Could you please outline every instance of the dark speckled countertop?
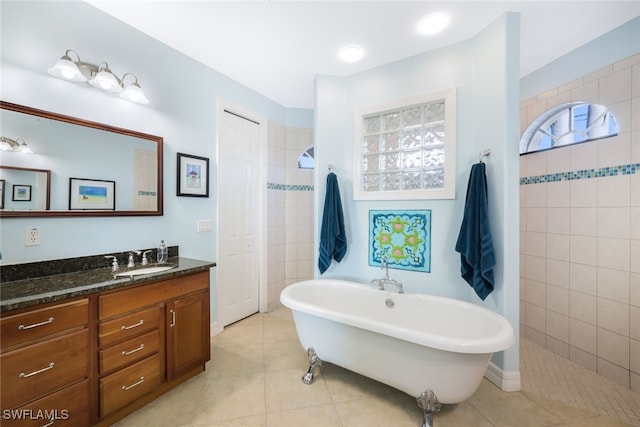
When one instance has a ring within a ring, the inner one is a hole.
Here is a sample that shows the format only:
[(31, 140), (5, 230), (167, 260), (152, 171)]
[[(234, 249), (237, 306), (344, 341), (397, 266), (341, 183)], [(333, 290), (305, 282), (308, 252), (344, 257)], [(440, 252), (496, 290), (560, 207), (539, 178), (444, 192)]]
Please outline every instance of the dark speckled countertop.
[[(208, 269), (217, 265), (213, 262), (204, 261), (176, 256), (171, 256), (166, 265), (176, 266), (171, 269), (156, 273), (135, 276), (115, 277), (109, 266), (20, 279), (16, 280), (3, 281), (0, 285), (0, 313), (8, 311), (71, 298), (108, 290), (123, 288), (134, 284), (137, 285), (149, 282), (177, 277), (185, 274), (208, 270)], [(138, 266), (132, 270), (156, 266), (151, 264), (147, 266)], [(129, 270), (121, 267), (118, 273)]]

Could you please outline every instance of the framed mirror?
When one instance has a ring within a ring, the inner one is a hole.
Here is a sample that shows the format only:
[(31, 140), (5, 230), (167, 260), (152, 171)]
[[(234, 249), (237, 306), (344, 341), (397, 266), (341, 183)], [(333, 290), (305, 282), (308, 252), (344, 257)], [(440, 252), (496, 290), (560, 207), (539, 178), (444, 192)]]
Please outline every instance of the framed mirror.
[[(161, 137), (6, 102), (0, 100), (0, 126), (2, 137), (14, 140), (21, 140), (32, 150), (31, 154), (9, 149), (0, 153), (0, 181), (4, 180), (3, 194), (5, 202), (0, 209), (0, 218), (23, 217), (114, 216), (159, 216), (163, 214), (163, 138)], [(13, 191), (17, 194), (17, 200), (13, 200)]]

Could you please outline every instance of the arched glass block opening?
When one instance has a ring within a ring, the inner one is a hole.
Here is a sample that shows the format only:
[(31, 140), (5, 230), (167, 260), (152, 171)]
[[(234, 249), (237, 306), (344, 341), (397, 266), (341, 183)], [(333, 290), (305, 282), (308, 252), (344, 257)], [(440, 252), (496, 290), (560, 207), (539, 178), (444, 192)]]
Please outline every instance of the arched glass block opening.
[(314, 157), (314, 146), (310, 146), (302, 153), (298, 160), (298, 168), (303, 169), (314, 169), (315, 164)]
[(575, 144), (611, 137), (617, 135), (619, 131), (617, 122), (614, 116), (605, 106), (583, 102), (572, 102), (555, 107), (547, 111), (534, 120), (526, 130), (520, 141), (520, 155)]

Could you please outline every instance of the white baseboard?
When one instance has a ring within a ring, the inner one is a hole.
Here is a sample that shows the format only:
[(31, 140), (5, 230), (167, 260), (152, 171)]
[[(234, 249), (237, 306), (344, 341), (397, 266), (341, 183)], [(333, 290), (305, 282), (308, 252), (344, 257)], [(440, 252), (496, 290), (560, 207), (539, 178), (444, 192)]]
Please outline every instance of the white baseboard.
[(507, 392), (518, 391), (521, 389), (520, 375), (520, 371), (509, 372), (505, 372), (494, 363), (490, 362), (485, 372), (485, 378), (486, 378), (497, 386), (503, 391)]
[(217, 321), (210, 324), (210, 336), (212, 337), (216, 335), (221, 333), (223, 331), (223, 327), (221, 327)]

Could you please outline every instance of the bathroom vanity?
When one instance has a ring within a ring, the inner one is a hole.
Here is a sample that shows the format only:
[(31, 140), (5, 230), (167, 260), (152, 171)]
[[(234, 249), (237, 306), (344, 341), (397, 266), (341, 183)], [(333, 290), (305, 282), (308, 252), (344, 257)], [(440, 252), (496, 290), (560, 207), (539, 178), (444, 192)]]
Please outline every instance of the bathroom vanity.
[(202, 371), (210, 357), (210, 268), (216, 264), (173, 256), (169, 262), (175, 268), (157, 273), (134, 276), (115, 277), (108, 267), (3, 282), (0, 310), (0, 397), (3, 426), (60, 425), (69, 426), (110, 425)]

